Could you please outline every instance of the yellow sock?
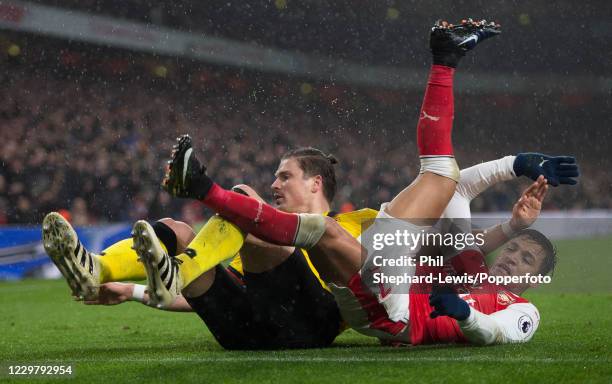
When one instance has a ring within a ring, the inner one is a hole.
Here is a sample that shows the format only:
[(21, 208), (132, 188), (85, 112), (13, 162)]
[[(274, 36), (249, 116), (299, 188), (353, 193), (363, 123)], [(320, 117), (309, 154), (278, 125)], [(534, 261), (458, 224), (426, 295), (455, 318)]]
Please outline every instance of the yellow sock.
[(244, 243), (245, 235), (237, 226), (224, 219), (219, 216), (213, 216), (201, 229), (196, 236), (188, 246), (185, 252), (176, 257), (183, 262), (179, 268), (184, 288), (203, 273), (213, 268), (225, 260), (231, 258), (237, 254)]
[[(99, 275), (100, 284), (108, 282), (132, 280), (143, 280), (147, 278), (144, 266), (138, 259), (138, 254), (132, 249), (133, 241), (130, 237), (129, 239), (125, 239), (113, 244), (103, 251), (102, 255), (96, 256), (100, 266), (100, 277)], [(164, 244), (160, 242), (165, 251), (167, 251)]]

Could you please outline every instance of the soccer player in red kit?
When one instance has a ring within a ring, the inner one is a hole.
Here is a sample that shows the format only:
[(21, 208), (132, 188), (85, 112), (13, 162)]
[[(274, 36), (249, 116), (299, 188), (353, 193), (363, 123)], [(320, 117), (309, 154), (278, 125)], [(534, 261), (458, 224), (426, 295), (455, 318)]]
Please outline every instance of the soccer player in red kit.
[[(534, 285), (527, 279), (522, 283), (499, 285), (491, 283), (436, 286), (429, 284), (415, 284), (411, 287), (410, 298), (410, 339), (413, 344), (445, 343), (454, 342), (470, 342), (480, 344), (523, 342), (530, 340), (539, 325), (540, 317), (536, 307), (520, 296), (525, 290)], [(442, 274), (475, 276), (479, 274), (501, 277), (518, 277), (538, 274), (544, 276), (550, 273), (554, 267), (556, 260), (555, 248), (544, 235), (534, 229), (524, 229), (514, 232), (510, 224), (505, 223), (498, 227), (505, 237), (509, 238), (502, 247), (500, 254), (490, 268), (486, 266), (483, 250), (475, 246), (457, 251), (453, 247), (445, 253), (449, 261), (447, 268), (431, 267), (417, 267), (416, 275)], [(527, 222), (521, 223), (520, 227), (527, 227), (533, 223), (539, 214), (542, 202), (547, 190), (546, 180), (541, 176), (523, 194), (514, 207), (513, 217), (523, 217)], [(455, 198), (449, 204), (445, 213), (461, 210), (457, 205), (470, 204)]]
[[(412, 286), (410, 301), (411, 341), (416, 344), (469, 341), (484, 344), (528, 341), (539, 325), (539, 314), (536, 308), (519, 295), (536, 284), (526, 281), (502, 286), (486, 283), (481, 285), (463, 284), (452, 289), (448, 287), (436, 287), (432, 295), (426, 294), (434, 288), (426, 283)], [(455, 275), (463, 273), (474, 275), (481, 273), (499, 277), (544, 276), (551, 273), (556, 263), (556, 251), (548, 238), (538, 231), (528, 228), (539, 215), (548, 184), (543, 176), (539, 176), (514, 205), (511, 220), (490, 229), (486, 245), (459, 250), (449, 247), (442, 252), (449, 260), (445, 268), (425, 267), (417, 268), (416, 275), (424, 275), (441, 273)], [(517, 177), (527, 167), (552, 161), (563, 161), (555, 173), (545, 172), (552, 185), (567, 184), (572, 185), (577, 182), (571, 178), (579, 175), (574, 159), (566, 156), (554, 158), (541, 154), (520, 154), (516, 157), (509, 156), (461, 170), (461, 182), (443, 215), (448, 219), (459, 219), (460, 232), (471, 232), (470, 201), (495, 183)], [(484, 256), (500, 246), (501, 250), (493, 263), (487, 270)]]

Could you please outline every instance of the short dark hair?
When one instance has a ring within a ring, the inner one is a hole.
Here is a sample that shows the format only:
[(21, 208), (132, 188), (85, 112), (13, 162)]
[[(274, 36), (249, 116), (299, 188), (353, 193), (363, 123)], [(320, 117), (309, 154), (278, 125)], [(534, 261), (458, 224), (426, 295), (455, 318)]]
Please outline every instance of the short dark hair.
[(281, 157), (281, 161), (290, 158), (295, 159), (306, 177), (321, 176), (323, 181), (323, 193), (328, 202), (332, 202), (336, 192), (337, 186), (334, 165), (338, 163), (337, 159), (332, 154), (326, 154), (320, 150), (312, 147), (300, 147), (288, 151)]
[(516, 232), (511, 239), (515, 239), (524, 236), (533, 242), (541, 246), (545, 255), (539, 273), (546, 275), (550, 274), (552, 277), (557, 261), (557, 252), (556, 248), (546, 236), (540, 232), (534, 229), (523, 229), (523, 230)]

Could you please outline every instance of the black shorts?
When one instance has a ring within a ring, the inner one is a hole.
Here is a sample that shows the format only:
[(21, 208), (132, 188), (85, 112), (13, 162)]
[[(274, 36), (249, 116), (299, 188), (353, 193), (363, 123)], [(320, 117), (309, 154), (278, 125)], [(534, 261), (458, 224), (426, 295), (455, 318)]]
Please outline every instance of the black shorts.
[(202, 296), (195, 298), (186, 298), (190, 305), (206, 324), (217, 341), (226, 349), (246, 349), (250, 350), (263, 349), (312, 348), (326, 347), (331, 344), (340, 331), (342, 321), (338, 307), (331, 293), (324, 289), (309, 267), (304, 255), (300, 250), (296, 250), (288, 259), (274, 269), (261, 273), (245, 273), (243, 277), (231, 268), (216, 267), (215, 281), (209, 290)]

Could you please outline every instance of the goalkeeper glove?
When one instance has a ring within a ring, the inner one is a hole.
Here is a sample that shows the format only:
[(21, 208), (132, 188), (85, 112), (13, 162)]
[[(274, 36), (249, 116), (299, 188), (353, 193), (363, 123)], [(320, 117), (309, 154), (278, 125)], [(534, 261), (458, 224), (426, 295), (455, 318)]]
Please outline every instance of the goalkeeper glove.
[(540, 175), (544, 175), (550, 185), (555, 186), (562, 184), (576, 185), (577, 181), (575, 178), (579, 177), (579, 172), (575, 157), (569, 156), (549, 156), (544, 154), (531, 152), (533, 153), (521, 153), (517, 154), (513, 164), (513, 170), (517, 177), (525, 176), (535, 181)]
[(462, 300), (451, 287), (434, 287), (431, 294), (430, 293), (429, 303), (434, 309), (430, 314), (431, 319), (440, 316), (448, 316), (458, 320), (464, 320), (468, 318), (470, 314), (470, 308), (466, 301)]

